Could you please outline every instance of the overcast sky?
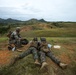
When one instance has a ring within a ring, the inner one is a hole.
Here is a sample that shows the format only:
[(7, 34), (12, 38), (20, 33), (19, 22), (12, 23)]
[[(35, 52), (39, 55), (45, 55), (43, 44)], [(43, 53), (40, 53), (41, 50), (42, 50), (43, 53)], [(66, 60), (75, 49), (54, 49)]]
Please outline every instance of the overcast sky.
[(4, 18), (5, 19), (10, 18), (22, 20), (27, 20), (33, 18), (40, 19), (42, 18), (48, 21), (76, 21), (76, 0), (0, 0), (0, 18)]

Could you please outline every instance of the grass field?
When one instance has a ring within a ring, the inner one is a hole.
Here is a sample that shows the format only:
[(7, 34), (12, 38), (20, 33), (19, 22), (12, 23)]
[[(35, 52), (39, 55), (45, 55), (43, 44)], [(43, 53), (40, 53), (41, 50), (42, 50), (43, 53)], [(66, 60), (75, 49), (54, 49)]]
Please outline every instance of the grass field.
[(76, 37), (75, 31), (76, 32), (75, 28), (71, 29), (67, 29), (61, 28), (60, 29), (56, 29), (44, 30), (36, 30), (26, 31), (21, 33), (23, 37), (36, 37), (34, 36), (41, 37)]
[(6, 37), (0, 37), (0, 42), (3, 42), (8, 40), (8, 38)]
[[(22, 29), (25, 29), (21, 32), (21, 36), (24, 38), (28, 39), (29, 41), (32, 40), (33, 37), (38, 37), (39, 40), (41, 38), (39, 37), (44, 37), (48, 40), (46, 41), (52, 45), (52, 46), (51, 50), (53, 54), (63, 62), (68, 64), (68, 65), (67, 69), (63, 70), (57, 66), (53, 61), (48, 58), (46, 58), (47, 60), (47, 62), (49, 66), (48, 65), (48, 70), (46, 70), (40, 71), (40, 67), (35, 65), (34, 62), (33, 57), (34, 56), (30, 55), (20, 60), (12, 66), (11, 67), (7, 66), (6, 67), (7, 63), (8, 63), (12, 60), (6, 57), (8, 57), (12, 58), (15, 55), (17, 55), (21, 53), (22, 52), (13, 51), (15, 52), (9, 51), (7, 50), (8, 42), (8, 38), (7, 38), (5, 33), (3, 36), (0, 36), (0, 75), (76, 75), (76, 27), (75, 29), (76, 25), (75, 25), (76, 23), (71, 23), (67, 22), (69, 23), (58, 23), (60, 27), (63, 27), (61, 28), (53, 26), (56, 28), (51, 28), (53, 29), (47, 27), (46, 29), (46, 25), (47, 24), (43, 25), (42, 24), (38, 26), (39, 25), (33, 25), (23, 26), (24, 28)], [(56, 49), (52, 47), (55, 45), (58, 45), (62, 47), (60, 49)], [(23, 51), (27, 49), (28, 46), (24, 46), (22, 49)], [(2, 64), (2, 63), (4, 62), (8, 62), (3, 65)], [(48, 24), (52, 26), (52, 24), (50, 23)], [(2, 55), (3, 52), (3, 58), (1, 57)], [(8, 59), (9, 61), (9, 62), (7, 61)], [(6, 56), (7, 55), (9, 56)], [(2, 61), (3, 60), (5, 61)]]
[[(11, 75), (9, 74), (14, 75), (56, 75), (54, 74), (59, 75), (68, 75), (66, 74), (71, 75), (76, 75), (76, 57), (75, 59), (76, 55), (76, 38), (74, 37), (46, 37), (47, 41), (52, 45), (59, 45), (62, 47), (60, 49), (56, 49), (52, 48), (52, 51), (57, 58), (58, 58), (63, 62), (68, 64), (68, 65), (67, 69), (63, 70), (61, 69), (56, 65), (48, 58), (47, 59), (47, 63), (49, 64), (48, 69), (50, 70), (46, 71), (45, 70), (41, 71), (39, 69), (41, 68), (39, 67), (35, 65), (34, 66), (34, 61), (32, 55), (30, 55), (26, 57), (25, 58), (20, 60), (16, 63), (15, 62), (14, 66), (10, 67), (6, 67), (0, 68), (0, 75)], [(10, 56), (14, 56), (16, 53), (17, 55), (21, 53), (19, 52), (15, 52)], [(1, 44), (3, 40), (3, 44), (4, 43), (5, 39), (7, 43), (7, 38), (6, 38), (1, 41)], [(33, 38), (31, 37), (32, 38), (29, 37), (26, 39), (30, 40)], [(0, 38), (0, 41), (2, 38), (4, 37)]]

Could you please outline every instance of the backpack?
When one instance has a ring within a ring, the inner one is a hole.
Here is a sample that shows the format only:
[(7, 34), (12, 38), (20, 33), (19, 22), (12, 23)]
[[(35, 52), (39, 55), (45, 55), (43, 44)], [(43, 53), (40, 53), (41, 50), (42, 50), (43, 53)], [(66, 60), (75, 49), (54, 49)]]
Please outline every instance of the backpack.
[(26, 39), (21, 39), (21, 44), (23, 45), (27, 45), (29, 41)]
[[(13, 37), (15, 36), (11, 34), (14, 32), (10, 31), (9, 31), (7, 35), (7, 37), (11, 39), (16, 39)], [(12, 36), (11, 37), (11, 35), (12, 35)]]
[(9, 31), (7, 35), (7, 36), (9, 39), (12, 33), (12, 31)]

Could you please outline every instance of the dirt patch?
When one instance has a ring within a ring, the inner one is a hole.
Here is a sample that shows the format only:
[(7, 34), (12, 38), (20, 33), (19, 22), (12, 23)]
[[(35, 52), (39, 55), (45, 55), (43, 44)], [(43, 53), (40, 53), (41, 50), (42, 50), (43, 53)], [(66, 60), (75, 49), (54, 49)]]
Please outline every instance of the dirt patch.
[[(1, 50), (0, 51), (0, 64), (1, 66), (4, 65), (8, 64), (10, 61), (13, 55), (14, 56), (15, 54), (16, 53), (17, 53), (17, 51), (15, 52), (14, 50), (14, 52), (7, 50), (2, 50), (8, 47), (7, 46)], [(19, 49), (23, 51), (27, 50), (29, 45), (26, 45), (21, 48)], [(13, 54), (13, 53), (14, 53), (14, 54)]]
[(62, 45), (68, 50), (69, 50), (70, 53), (74, 53), (74, 49), (76, 46), (75, 44), (70, 44), (72, 45)]
[[(34, 30), (33, 27), (34, 26), (25, 26), (21, 28), (21, 32), (30, 31), (30, 30)], [(50, 25), (48, 25), (44, 23), (40, 24), (34, 27), (46, 29), (50, 29)]]
[(0, 43), (0, 50), (7, 50), (8, 44), (7, 42), (4, 42)]
[(50, 29), (50, 26), (44, 23), (40, 24), (38, 26), (45, 29)]
[(59, 59), (63, 62), (67, 63), (68, 65), (71, 61), (69, 57), (67, 57), (69, 56), (64, 53), (63, 52), (60, 56), (59, 54)]
[(10, 62), (10, 57), (12, 53), (10, 51), (6, 50), (2, 50), (1, 52), (0, 50), (0, 65), (3, 65), (8, 64), (9, 60)]
[(21, 32), (23, 32), (32, 30), (34, 29), (30, 26), (24, 26), (23, 28), (22, 26)]

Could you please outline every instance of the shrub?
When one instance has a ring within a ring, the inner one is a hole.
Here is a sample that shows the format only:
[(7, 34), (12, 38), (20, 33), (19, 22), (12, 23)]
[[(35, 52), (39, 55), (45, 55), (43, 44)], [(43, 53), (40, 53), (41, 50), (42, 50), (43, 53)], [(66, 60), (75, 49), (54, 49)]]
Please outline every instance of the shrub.
[(10, 28), (10, 26), (4, 27), (6, 26), (2, 26), (1, 28), (0, 26), (0, 33), (3, 34), (7, 32), (8, 32), (8, 31)]

